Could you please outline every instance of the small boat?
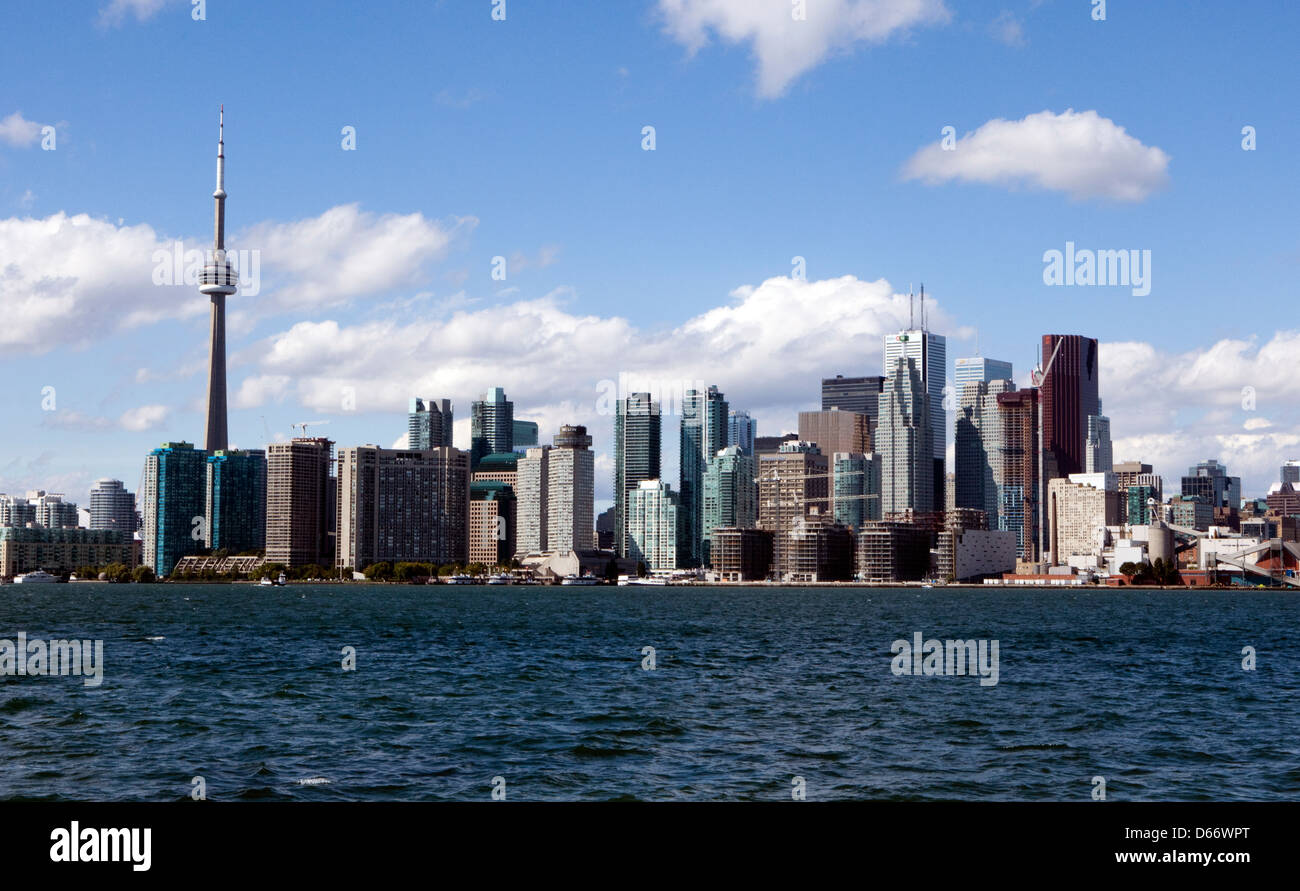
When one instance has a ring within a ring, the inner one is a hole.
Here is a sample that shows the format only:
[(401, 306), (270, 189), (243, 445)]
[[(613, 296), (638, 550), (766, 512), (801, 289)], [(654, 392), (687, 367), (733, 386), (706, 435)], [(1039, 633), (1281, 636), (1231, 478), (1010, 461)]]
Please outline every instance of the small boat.
[(574, 575), (567, 575), (561, 581), (561, 585), (566, 586), (593, 586), (603, 584), (603, 579), (598, 578), (589, 574), (580, 576)]
[(456, 585), (473, 585), (478, 583), (476, 579), (472, 576), (463, 574), (459, 574), (448, 577), (446, 583)]
[(510, 585), (514, 583), (513, 577), (505, 573), (490, 576), (487, 582), (488, 585)]
[(14, 577), (14, 584), (32, 584), (55, 583), (61, 581), (58, 577), (50, 574), (42, 570), (38, 570)]
[(285, 573), (281, 571), (277, 579), (273, 580), (269, 577), (263, 577), (259, 584), (262, 586), (285, 586), (287, 582)]

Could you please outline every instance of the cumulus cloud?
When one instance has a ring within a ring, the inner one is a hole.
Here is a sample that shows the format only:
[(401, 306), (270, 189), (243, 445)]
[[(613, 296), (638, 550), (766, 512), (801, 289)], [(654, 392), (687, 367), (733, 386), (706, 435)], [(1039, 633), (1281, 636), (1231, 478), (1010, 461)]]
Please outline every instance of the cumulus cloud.
[(0, 142), (16, 147), (25, 147), (35, 144), (40, 137), (42, 124), (26, 119), (20, 111), (16, 111), (0, 120)]
[[(79, 346), (102, 337), (105, 332), (205, 314), (208, 305), (193, 283), (156, 284), (158, 269), (170, 265), (175, 243), (146, 224), (128, 225), (60, 212), (45, 218), (0, 218), (0, 310), (7, 323), (0, 328), (0, 348), (40, 354), (56, 346)], [(420, 215), (368, 214), (351, 204), (329, 209), (318, 217), (287, 223), (261, 223), (231, 237), (231, 249), (258, 250), (261, 291), (255, 298), (234, 297), (231, 304), (232, 317), (241, 311), (261, 317), (288, 310), (302, 312), (374, 297), (421, 282), (458, 232), (470, 230), (476, 221), (464, 218), (445, 225)], [(182, 242), (183, 252), (205, 249), (206, 241)], [(67, 326), (68, 318), (80, 319), (79, 326)]]
[(948, 150), (941, 141), (922, 148), (903, 165), (903, 178), (935, 185), (954, 180), (998, 185), (1025, 186), (1063, 192), (1077, 199), (1097, 198), (1131, 202), (1142, 201), (1167, 182), (1169, 156), (1157, 147), (1144, 145), (1111, 120), (1092, 110), (1081, 112), (1068, 109), (1059, 115), (1046, 110), (1015, 121), (994, 118), (960, 139)]
[(1143, 459), (1166, 477), (1167, 492), (1190, 465), (1214, 456), (1228, 465), (1231, 473), (1242, 477), (1246, 493), (1261, 494), (1278, 476), (1278, 468), (1284, 459), (1300, 457), (1300, 379), (1292, 371), (1300, 361), (1300, 331), (1280, 331), (1261, 344), (1254, 340), (1223, 339), (1203, 349), (1173, 352), (1142, 342), (1102, 343), (1100, 349), (1101, 381), (1105, 410), (1112, 419), (1115, 458)]
[(123, 429), (136, 432), (146, 431), (160, 426), (168, 417), (170, 410), (166, 405), (152, 404), (137, 407), (129, 410), (121, 415), (119, 422)]
[(794, 80), (835, 53), (851, 51), (858, 43), (879, 44), (897, 33), (913, 27), (946, 23), (951, 15), (942, 0), (808, 0), (803, 7), (807, 14), (801, 19), (796, 18), (796, 7), (786, 0), (659, 0), (658, 8), (668, 34), (693, 53), (707, 45), (713, 35), (730, 44), (749, 44), (757, 64), (757, 89), (766, 98), (780, 96)]
[(1022, 23), (1014, 14), (1009, 11), (1004, 10), (993, 20), (988, 29), (993, 38), (1006, 45), (1016, 47), (1023, 46), (1025, 42)]

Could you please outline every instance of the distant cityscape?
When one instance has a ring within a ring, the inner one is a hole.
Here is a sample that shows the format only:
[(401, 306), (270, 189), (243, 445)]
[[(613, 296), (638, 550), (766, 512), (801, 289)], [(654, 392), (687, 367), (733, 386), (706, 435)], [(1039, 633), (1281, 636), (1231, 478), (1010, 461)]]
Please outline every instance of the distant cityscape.
[[(619, 394), (614, 417), (613, 508), (595, 516), (595, 458), (586, 426), (563, 424), (549, 446), (540, 444), (538, 423), (515, 418), (513, 403), (502, 387), (491, 387), (470, 405), (470, 450), (452, 445), (454, 407), (448, 399), (410, 398), (406, 448), (346, 446), (307, 433), (262, 449), (232, 450), (227, 440), (225, 302), (240, 282), (225, 249), (224, 121), (218, 139), (214, 239), (198, 281), (212, 308), (205, 446), (165, 442), (146, 456), (140, 493), (111, 478), (97, 481), (86, 510), (49, 491), (0, 496), (0, 580), (39, 573), (133, 579), (264, 576), (282, 571), (301, 578), (589, 581), (844, 582), (881, 583), (1295, 585), (1300, 549), (1300, 461), (1287, 460), (1265, 497), (1244, 498), (1240, 479), (1213, 457), (1189, 468), (1173, 495), (1148, 463), (1113, 460), (1110, 421), (1101, 408), (1098, 340), (1078, 334), (1044, 334), (1031, 388), (1017, 388), (1011, 363), (980, 356), (956, 358), (949, 386), (946, 338), (928, 329), (923, 287), (908, 328), (884, 337), (881, 375), (824, 378), (819, 410), (799, 412), (798, 432), (761, 436), (748, 411), (732, 409), (719, 387)], [(664, 397), (680, 406), (680, 472), (675, 488), (662, 474)], [(946, 412), (955, 411), (953, 467), (947, 467)]]

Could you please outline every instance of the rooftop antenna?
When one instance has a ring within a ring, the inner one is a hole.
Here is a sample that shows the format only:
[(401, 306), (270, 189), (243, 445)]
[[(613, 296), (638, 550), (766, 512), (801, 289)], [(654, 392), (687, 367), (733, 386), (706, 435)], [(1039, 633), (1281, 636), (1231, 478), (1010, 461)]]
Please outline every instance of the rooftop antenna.
[(914, 329), (914, 315), (915, 305), (913, 289), (911, 283), (909, 283), (909, 330)]
[(924, 284), (921, 283), (920, 291), (921, 311), (921, 328), (924, 332), (926, 330), (925, 313), (925, 307)]

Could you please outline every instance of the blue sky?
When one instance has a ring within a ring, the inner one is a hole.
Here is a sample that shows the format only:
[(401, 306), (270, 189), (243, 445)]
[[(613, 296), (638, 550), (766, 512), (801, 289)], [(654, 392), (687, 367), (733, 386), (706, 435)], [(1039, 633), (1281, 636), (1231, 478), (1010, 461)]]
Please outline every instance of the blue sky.
[[(42, 487), (80, 498), (99, 475), (137, 482), (145, 452), (165, 438), (201, 441), (207, 306), (193, 288), (154, 285), (152, 251), (177, 239), (200, 249), (209, 243), (217, 104), (225, 102), (229, 246), (261, 251), (261, 292), (231, 298), (231, 441), (252, 448), (309, 419), (341, 444), (392, 443), (402, 434), (407, 395), (454, 399), (464, 446), (471, 398), (499, 384), (550, 434), (563, 422), (587, 423), (606, 454), (611, 424), (595, 407), (599, 381), (625, 375), (717, 384), (769, 434), (792, 428), (797, 410), (816, 406), (820, 375), (879, 372), (881, 335), (905, 319), (907, 285), (924, 282), (951, 357), (981, 353), (1012, 361), (1023, 380), (1042, 332), (1065, 331), (1102, 339), (1102, 393), (1121, 458), (1143, 459), (1174, 478), (1191, 462), (1217, 456), (1259, 493), (1300, 450), (1295, 323), (1297, 149), (1293, 61), (1300, 11), (1280, 3), (1108, 2), (1105, 21), (1093, 20), (1091, 0), (807, 0), (807, 21), (794, 21), (788, 0), (633, 0), (618, 3), (506, 0), (506, 21), (492, 20), (493, 1), (281, 4), (212, 0), (196, 22), (188, 0), (90, 0), (59, 5), (9, 4), (0, 15), (8, 49), (0, 61), (0, 302), (9, 326), (0, 336), (8, 421), (0, 432), (0, 492)], [(1045, 286), (1042, 255), (1070, 241), (1084, 248), (1150, 250), (1152, 290)], [(962, 142), (911, 178), (903, 172), (949, 125)], [(41, 150), (40, 126), (55, 127), (56, 150)], [(806, 258), (807, 282), (791, 280), (793, 256)], [(342, 127), (356, 127), (356, 151), (341, 150)], [(506, 281), (491, 278), (493, 257), (507, 257)], [(1242, 127), (1255, 127), (1257, 150), (1242, 150)], [(642, 151), (642, 127), (655, 127), (655, 151)], [(56, 409), (42, 410), (44, 387), (55, 387)], [(1136, 189), (1127, 200), (1113, 198), (1116, 183)]]

